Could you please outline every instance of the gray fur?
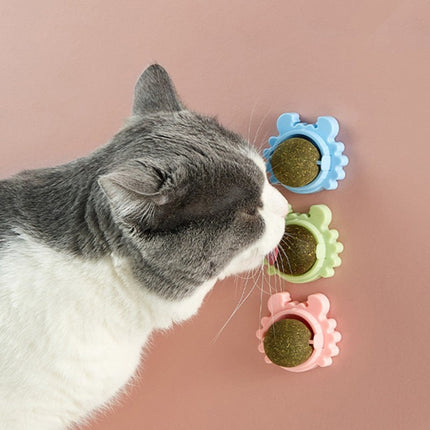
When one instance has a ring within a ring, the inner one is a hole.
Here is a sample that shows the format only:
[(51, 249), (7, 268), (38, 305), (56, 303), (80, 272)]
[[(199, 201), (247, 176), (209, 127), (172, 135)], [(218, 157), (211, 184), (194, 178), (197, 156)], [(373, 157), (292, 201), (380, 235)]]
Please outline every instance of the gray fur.
[(136, 86), (132, 117), (126, 126), (115, 135), (109, 143), (87, 156), (58, 167), (23, 172), (9, 179), (0, 181), (0, 247), (19, 234), (26, 233), (58, 250), (91, 259), (115, 253), (130, 259), (136, 275), (146, 287), (166, 298), (179, 299), (191, 293), (205, 281), (219, 274), (235, 255), (262, 236), (265, 227), (263, 220), (256, 210), (261, 204), (260, 200), (264, 179), (263, 172), (248, 158), (249, 146), (241, 137), (225, 129), (216, 120), (187, 111), (179, 100), (169, 76), (160, 65), (152, 65), (140, 77)]

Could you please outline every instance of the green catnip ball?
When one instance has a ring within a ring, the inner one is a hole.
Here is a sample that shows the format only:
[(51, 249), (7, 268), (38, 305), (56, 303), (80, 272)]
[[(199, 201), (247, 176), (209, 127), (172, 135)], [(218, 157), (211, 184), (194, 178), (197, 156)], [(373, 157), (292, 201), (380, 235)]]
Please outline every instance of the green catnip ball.
[(273, 173), (278, 180), (284, 185), (292, 187), (302, 187), (312, 182), (318, 175), (320, 170), (317, 161), (320, 160), (320, 153), (314, 144), (310, 141), (304, 138), (298, 137), (294, 137), (286, 140), (280, 144), (274, 152), (271, 159), (271, 164)]
[(312, 332), (305, 323), (296, 319), (289, 318), (275, 322), (267, 331), (264, 338), (264, 349), (267, 356), (273, 363), (283, 367), (294, 367), (303, 363), (311, 356), (313, 349), (309, 342), (313, 336)]
[(316, 261), (316, 249), (317, 243), (315, 238), (309, 230), (299, 225), (293, 224), (286, 225), (284, 236), (280, 243), (281, 247), (276, 264), (278, 269), (285, 274), (298, 276), (308, 272), (312, 268)]

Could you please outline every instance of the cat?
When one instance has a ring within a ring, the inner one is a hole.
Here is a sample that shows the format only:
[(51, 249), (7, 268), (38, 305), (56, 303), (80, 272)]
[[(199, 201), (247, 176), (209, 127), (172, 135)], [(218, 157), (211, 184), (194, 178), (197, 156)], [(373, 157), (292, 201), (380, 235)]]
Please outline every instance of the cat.
[(288, 205), (284, 197), (267, 181), (264, 161), (246, 140), (220, 125), (217, 120), (188, 110), (181, 101), (167, 72), (159, 64), (152, 64), (142, 74), (136, 83), (132, 113), (121, 130), (106, 144), (87, 156), (57, 167), (25, 171), (0, 182), (0, 430), (58, 430), (83, 423), (92, 412), (112, 402), (136, 372), (143, 348), (153, 330), (168, 328), (195, 315), (205, 296), (218, 280), (260, 266), (265, 256), (277, 246), (283, 235)]

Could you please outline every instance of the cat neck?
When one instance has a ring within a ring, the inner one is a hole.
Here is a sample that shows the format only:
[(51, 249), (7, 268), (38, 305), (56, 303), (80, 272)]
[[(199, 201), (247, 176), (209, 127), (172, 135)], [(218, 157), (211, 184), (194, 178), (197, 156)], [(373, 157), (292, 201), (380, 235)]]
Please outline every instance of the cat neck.
[(125, 294), (129, 296), (131, 303), (138, 305), (141, 316), (140, 321), (150, 321), (150, 325), (155, 329), (168, 329), (174, 324), (187, 320), (197, 313), (207, 293), (212, 289), (218, 278), (214, 278), (203, 283), (199, 287), (194, 289), (193, 293), (185, 297), (176, 300), (165, 298), (152, 291), (149, 285), (142, 285), (136, 278), (133, 270), (128, 260), (123, 258), (112, 255), (112, 263), (115, 269), (118, 279), (121, 279), (122, 288)]
[(124, 239), (119, 228), (113, 221), (107, 204), (101, 196), (102, 192), (97, 184), (98, 171), (91, 167), (92, 158), (88, 157), (59, 167), (37, 170), (25, 171), (7, 180), (2, 182), (2, 188), (7, 188), (10, 194), (16, 196), (8, 207), (7, 219), (14, 219), (13, 229), (24, 231), (47, 244), (55, 249), (90, 258), (96, 258), (106, 255), (123, 246)]

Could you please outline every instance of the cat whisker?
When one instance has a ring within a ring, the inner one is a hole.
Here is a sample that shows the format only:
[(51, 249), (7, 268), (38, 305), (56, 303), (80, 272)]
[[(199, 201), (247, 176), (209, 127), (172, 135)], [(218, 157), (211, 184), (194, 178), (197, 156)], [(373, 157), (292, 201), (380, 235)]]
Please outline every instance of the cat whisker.
[(285, 257), (289, 267), (290, 273), (292, 273), (292, 268), (290, 263), (289, 260), (288, 256), (280, 244), (279, 248), (281, 252), (282, 252)]
[(254, 275), (252, 275), (252, 270), (247, 270), (246, 272), (246, 276), (243, 277), (239, 275), (241, 274), (235, 275), (236, 280), (237, 279), (246, 280), (252, 279)]
[(250, 141), (251, 123), (253, 119), (253, 117), (257, 103), (257, 98), (254, 103), (251, 111), (248, 126), (248, 130), (247, 139), (248, 143)]
[(268, 140), (272, 133), (265, 133), (262, 137), (259, 144), (256, 147), (257, 150), (260, 155), (262, 156), (263, 151), (268, 145)]
[[(237, 294), (238, 280), (240, 279), (246, 281), (245, 286), (245, 290), (247, 285), (247, 284), (250, 279), (253, 279), (254, 275), (252, 272), (253, 271), (252, 269), (248, 269), (246, 272), (246, 276), (243, 277), (238, 274), (234, 276), (235, 280), (235, 291), (237, 296)], [(243, 297), (243, 293), (242, 291), (242, 296), (240, 297)]]
[(271, 164), (273, 170), (274, 169), (276, 170), (278, 167), (283, 165), (283, 162), (277, 162), (279, 163)]
[[(270, 107), (260, 122), (260, 123), (255, 134), (252, 144), (254, 147), (256, 142), (260, 131), (266, 120), (268, 116), (272, 111), (272, 108)], [(260, 154), (262, 150), (262, 147), (266, 144), (267, 140), (268, 139), (266, 139), (262, 141), (262, 145), (261, 143), (257, 149)]]
[(304, 243), (308, 243), (309, 242), (299, 237), (289, 234), (285, 233), (287, 234), (284, 234), (284, 238), (280, 241), (288, 245), (290, 242), (289, 243), (288, 239), (296, 239), (294, 240), (299, 241)]
[(262, 275), (262, 282), (260, 290), (260, 302), (259, 313), (258, 328), (260, 327), (260, 323), (262, 316), (263, 301), (264, 283), (265, 278), (264, 273), (264, 261), (261, 267)]
[[(272, 294), (272, 276), (269, 276), (267, 282), (269, 290), (268, 290), (267, 294), (270, 295)], [(275, 288), (276, 290), (276, 287)]]
[(243, 290), (242, 289), (242, 294), (236, 307), (224, 324), (219, 331), (214, 337), (211, 342), (212, 345), (218, 339), (224, 330), (238, 311), (248, 299), (254, 290), (259, 280), (259, 279), (263, 272), (262, 269), (264, 263), (262, 263), (262, 264), (258, 272), (259, 272), (257, 278), (254, 283), (247, 295), (245, 297), (246, 285), (249, 281), (247, 280)]
[[(283, 273), (285, 273), (285, 269), (283, 260), (282, 258), (279, 262), (278, 258), (276, 261), (277, 265), (277, 269), (279, 270)], [(282, 248), (281, 250), (281, 246), (282, 245), (278, 244), (278, 250), (280, 250), (284, 252), (284, 256), (285, 254), (285, 252)], [(280, 265), (282, 265), (282, 270), (280, 270)], [(288, 260), (288, 257), (287, 258)]]
[[(275, 276), (273, 279), (272, 277), (273, 281), (273, 282), (275, 293), (277, 292), (277, 285), (278, 279), (276, 278), (279, 278)], [(272, 294), (271, 287), (272, 284), (269, 283), (270, 289), (270, 294)], [(275, 265), (276, 268), (277, 266), (277, 258), (274, 263)]]
[(266, 275), (265, 277), (263, 273), (262, 280), (262, 285), (258, 287), (262, 293), (263, 294), (269, 294), (269, 293), (264, 287), (266, 286), (263, 284), (268, 283), (268, 282), (266, 278)]
[[(280, 266), (278, 261), (275, 262), (277, 270), (280, 271)], [(277, 287), (276, 289), (275, 287), (275, 293), (279, 292), (278, 291)], [(279, 277), (276, 276), (276, 278), (280, 279), (279, 278)], [(282, 266), (283, 264), (281, 260)], [(281, 288), (280, 289), (281, 291)]]

